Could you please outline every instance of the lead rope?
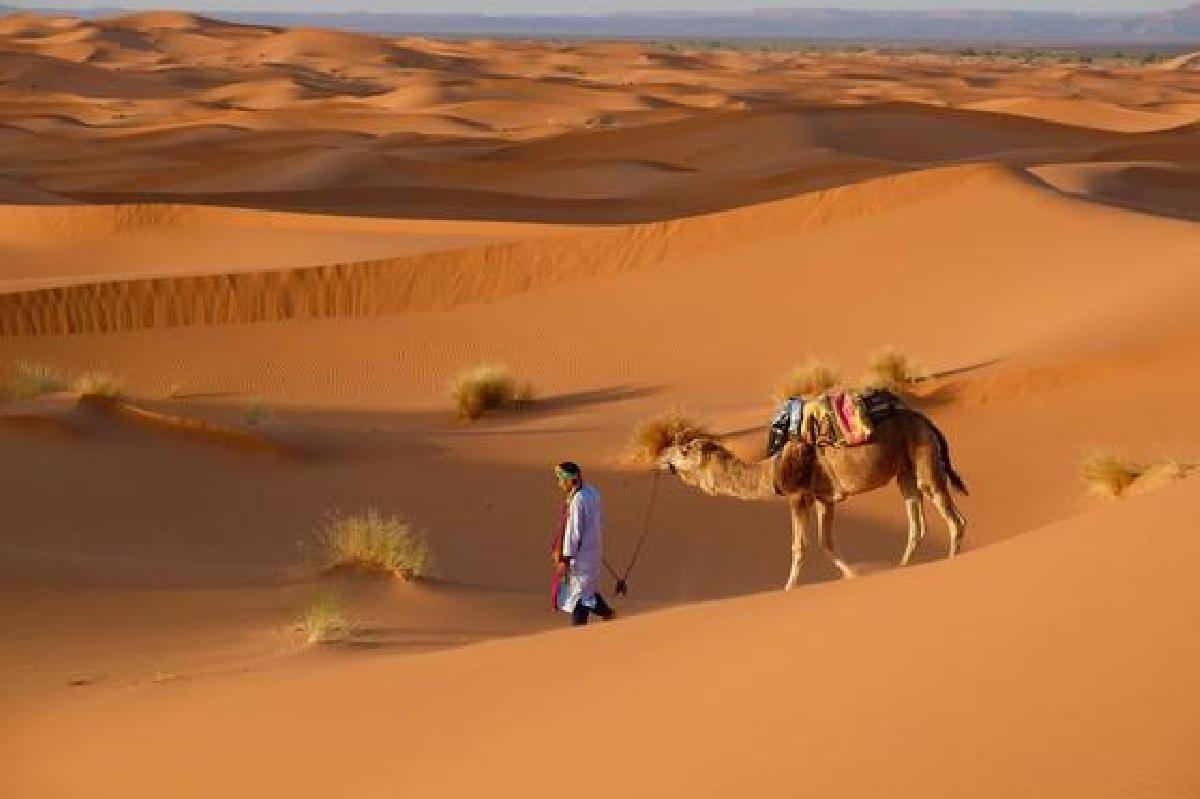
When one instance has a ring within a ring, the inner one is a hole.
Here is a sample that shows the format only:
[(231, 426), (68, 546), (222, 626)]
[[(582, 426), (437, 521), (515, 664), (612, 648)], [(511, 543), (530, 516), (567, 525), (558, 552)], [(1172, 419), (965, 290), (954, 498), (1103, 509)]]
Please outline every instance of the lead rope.
[(653, 473), (650, 495), (643, 521), (642, 530), (629, 564), (623, 575), (619, 575), (605, 560), (605, 566), (616, 580), (614, 592), (617, 596), (627, 595), (628, 591), (627, 581), (636, 563), (645, 542), (651, 530), (651, 521), (657, 495), (660, 473), (657, 468)]

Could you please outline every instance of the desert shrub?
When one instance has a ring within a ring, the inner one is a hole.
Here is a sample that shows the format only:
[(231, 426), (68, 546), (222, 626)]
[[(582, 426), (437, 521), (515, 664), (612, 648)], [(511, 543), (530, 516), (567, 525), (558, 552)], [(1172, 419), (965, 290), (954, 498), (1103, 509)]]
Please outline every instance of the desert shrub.
[(821, 394), (837, 386), (840, 382), (840, 377), (836, 369), (823, 361), (815, 358), (795, 368), (776, 384), (772, 392), (772, 398), (778, 402), (794, 396), (809, 397)]
[(260, 399), (251, 399), (242, 407), (242, 420), (247, 426), (254, 427), (259, 426), (269, 418), (269, 412), (265, 404)]
[(1175, 481), (1186, 478), (1197, 468), (1197, 464), (1186, 462), (1177, 458), (1167, 458), (1153, 463), (1145, 467), (1142, 473), (1134, 483), (1132, 490), (1138, 493), (1155, 490)]
[(423, 536), (409, 523), (389, 515), (384, 515), (373, 508), (368, 508), (365, 512), (353, 515), (331, 514), (318, 532), (326, 568), (334, 570), (346, 569), (390, 574), (408, 580), (428, 576), (431, 568), (431, 551)]
[(297, 621), (297, 629), (304, 633), (307, 641), (312, 644), (331, 643), (346, 640), (352, 633), (352, 625), (342, 612), (334, 595), (328, 592), (321, 592), (315, 597), (310, 605)]
[(1110, 450), (1092, 450), (1085, 454), (1081, 463), (1081, 476), (1087, 491), (1095, 495), (1110, 498), (1119, 498), (1130, 494), (1153, 490), (1176, 480), (1183, 479), (1196, 469), (1197, 465), (1178, 458), (1165, 458), (1148, 463), (1135, 461), (1117, 452)]
[(4, 387), (4, 392), (7, 397), (13, 399), (26, 399), (66, 390), (67, 383), (60, 373), (46, 365), (27, 361), (18, 361), (14, 365), (9, 378)]
[(923, 379), (923, 373), (913, 360), (904, 353), (893, 347), (886, 347), (870, 355), (867, 365), (867, 374), (864, 381), (867, 386), (894, 389), (899, 389)]
[(1144, 472), (1144, 467), (1121, 454), (1111, 450), (1092, 450), (1085, 454), (1080, 465), (1081, 477), (1088, 492), (1098, 496), (1119, 497), (1126, 493)]
[(635, 426), (629, 447), (631, 460), (642, 463), (650, 463), (657, 459), (665, 449), (675, 443), (682, 443), (699, 438), (707, 438), (713, 436), (708, 429), (681, 411), (668, 411), (642, 420)]
[(512, 408), (532, 400), (533, 391), (529, 384), (520, 385), (507, 366), (496, 364), (489, 364), (471, 368), (459, 374), (452, 382), (451, 391), (459, 419), (470, 421), (477, 420), (490, 411)]
[(122, 383), (110, 374), (105, 372), (88, 372), (76, 378), (71, 385), (72, 392), (82, 396), (96, 396), (114, 398), (121, 397), (123, 390)]

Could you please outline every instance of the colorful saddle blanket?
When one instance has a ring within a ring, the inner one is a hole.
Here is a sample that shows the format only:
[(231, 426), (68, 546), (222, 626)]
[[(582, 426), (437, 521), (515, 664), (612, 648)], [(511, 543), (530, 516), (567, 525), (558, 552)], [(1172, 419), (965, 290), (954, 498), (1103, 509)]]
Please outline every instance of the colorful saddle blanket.
[(811, 420), (806, 437), (819, 446), (858, 446), (872, 441), (875, 425), (905, 406), (900, 398), (885, 389), (872, 389), (865, 391), (844, 391), (827, 394), (812, 402)]

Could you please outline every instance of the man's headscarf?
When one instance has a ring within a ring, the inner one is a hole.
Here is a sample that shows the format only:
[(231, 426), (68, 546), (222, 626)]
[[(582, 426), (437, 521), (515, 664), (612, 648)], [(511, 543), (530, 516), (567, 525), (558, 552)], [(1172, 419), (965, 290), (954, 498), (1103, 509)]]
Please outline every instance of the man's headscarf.
[(579, 480), (581, 477), (581, 469), (575, 462), (566, 461), (558, 464), (555, 468), (556, 475), (561, 479), (566, 480)]

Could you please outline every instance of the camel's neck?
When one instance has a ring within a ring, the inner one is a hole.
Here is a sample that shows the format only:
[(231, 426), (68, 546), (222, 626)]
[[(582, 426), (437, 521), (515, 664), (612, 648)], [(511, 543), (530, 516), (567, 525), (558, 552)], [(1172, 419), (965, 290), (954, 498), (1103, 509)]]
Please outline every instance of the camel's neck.
[(763, 499), (775, 496), (773, 461), (769, 458), (756, 463), (746, 463), (727, 450), (719, 448), (707, 454), (698, 469), (677, 471), (684, 482), (712, 495), (730, 496), (746, 500)]

